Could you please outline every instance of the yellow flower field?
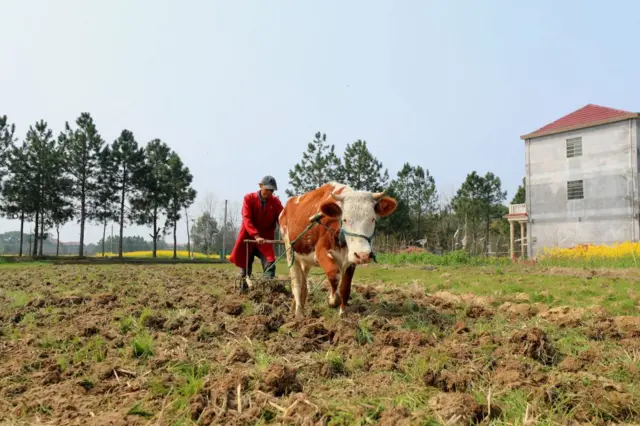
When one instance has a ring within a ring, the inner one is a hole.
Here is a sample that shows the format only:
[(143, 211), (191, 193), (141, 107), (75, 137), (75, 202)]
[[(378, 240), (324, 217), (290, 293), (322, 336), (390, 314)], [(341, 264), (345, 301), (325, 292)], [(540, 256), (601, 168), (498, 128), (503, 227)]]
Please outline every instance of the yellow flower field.
[(640, 260), (640, 242), (623, 242), (615, 245), (592, 245), (584, 244), (569, 248), (545, 248), (541, 256), (539, 256), (541, 262), (557, 264), (583, 264), (593, 266), (638, 266), (638, 260)]
[[(124, 252), (123, 255), (125, 257), (136, 258), (141, 258), (152, 257), (152, 251), (136, 251), (132, 252)], [(195, 252), (193, 256), (197, 259), (219, 259), (221, 255), (217, 254), (213, 254), (209, 255), (203, 253)], [(156, 255), (159, 258), (173, 258), (173, 250), (157, 250)], [(177, 250), (177, 258), (189, 258), (189, 252), (185, 250)], [(116, 257), (119, 255), (116, 253), (105, 252), (105, 256), (110, 257)], [(102, 253), (98, 253), (93, 256), (102, 257)], [(228, 260), (229, 256), (227, 253), (226, 257)]]

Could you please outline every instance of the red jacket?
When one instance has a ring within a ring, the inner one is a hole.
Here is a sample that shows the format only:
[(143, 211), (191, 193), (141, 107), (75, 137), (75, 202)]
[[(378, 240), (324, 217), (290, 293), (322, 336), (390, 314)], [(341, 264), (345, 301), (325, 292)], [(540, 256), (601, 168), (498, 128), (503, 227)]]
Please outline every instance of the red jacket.
[[(266, 200), (263, 208), (262, 203), (262, 199), (258, 191), (245, 195), (242, 208), (242, 225), (234, 247), (230, 257), (230, 261), (240, 268), (245, 268), (247, 259), (246, 245), (243, 241), (246, 239), (255, 239), (256, 235), (268, 240), (273, 240), (275, 236), (275, 232), (279, 217), (283, 207), (279, 199), (273, 196)], [(256, 247), (266, 257), (267, 261), (271, 262), (275, 261), (275, 254), (272, 244), (262, 244), (248, 243), (249, 251)]]

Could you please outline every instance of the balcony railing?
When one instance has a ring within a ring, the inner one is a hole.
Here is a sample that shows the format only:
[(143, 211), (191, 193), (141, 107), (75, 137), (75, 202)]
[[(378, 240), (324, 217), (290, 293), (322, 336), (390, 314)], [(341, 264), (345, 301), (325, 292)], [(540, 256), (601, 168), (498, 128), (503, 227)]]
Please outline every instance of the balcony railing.
[(519, 214), (525, 214), (527, 213), (526, 204), (510, 204), (509, 207), (509, 213), (510, 215)]

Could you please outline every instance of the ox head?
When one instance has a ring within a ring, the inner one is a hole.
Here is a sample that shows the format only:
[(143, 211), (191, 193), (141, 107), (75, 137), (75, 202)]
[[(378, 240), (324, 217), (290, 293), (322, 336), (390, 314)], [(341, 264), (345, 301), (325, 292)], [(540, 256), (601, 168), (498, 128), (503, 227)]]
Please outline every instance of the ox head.
[(347, 261), (356, 264), (365, 264), (370, 262), (374, 256), (371, 241), (375, 231), (376, 219), (388, 216), (397, 209), (397, 201), (393, 198), (384, 195), (384, 192), (376, 193), (361, 191), (355, 191), (342, 194), (331, 193), (332, 198), (324, 202), (320, 207), (322, 213), (326, 216), (340, 219), (340, 238), (344, 238), (348, 250)]

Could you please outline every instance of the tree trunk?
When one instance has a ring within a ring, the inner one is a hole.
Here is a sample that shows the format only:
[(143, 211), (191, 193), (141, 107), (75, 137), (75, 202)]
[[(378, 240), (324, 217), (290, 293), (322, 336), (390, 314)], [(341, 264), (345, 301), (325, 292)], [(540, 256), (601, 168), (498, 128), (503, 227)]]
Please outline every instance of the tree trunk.
[(123, 174), (122, 189), (121, 195), (120, 212), (120, 220), (119, 243), (119, 252), (118, 257), (123, 258), (123, 240), (124, 218), (125, 197), (126, 179), (126, 170)]
[(37, 257), (38, 251), (37, 253), (38, 248), (39, 218), (39, 209), (36, 209), (35, 224), (34, 239), (34, 243), (32, 249), (32, 255), (33, 257)]
[(60, 240), (59, 225), (56, 225), (57, 238), (56, 251), (56, 257), (59, 257), (59, 252)]
[(45, 230), (45, 226), (44, 213), (41, 218), (41, 225), (39, 251), (39, 255), (42, 256), (43, 256), (43, 246)]
[(489, 255), (488, 254), (489, 250), (488, 251), (489, 245), (489, 241), (490, 227), (491, 221), (489, 217), (487, 218), (486, 231), (485, 246), (484, 250), (485, 254)]
[(85, 184), (83, 181), (81, 191), (81, 206), (80, 229), (80, 239), (79, 256), (82, 257), (84, 256), (84, 234), (85, 228), (86, 206), (86, 201)]
[(22, 211), (21, 214), (20, 237), (19, 256), (22, 257), (23, 255), (23, 249), (24, 231), (24, 219), (25, 221), (24, 215), (24, 211)]
[(153, 230), (153, 250), (152, 257), (156, 259), (157, 247), (157, 238), (158, 234), (157, 229), (157, 209), (154, 208)]
[(174, 220), (173, 235), (174, 245), (174, 249), (173, 258), (176, 259), (177, 259), (177, 220)]
[(107, 220), (105, 220), (104, 223), (103, 231), (102, 248), (102, 257), (105, 257), (105, 242), (106, 234)]

